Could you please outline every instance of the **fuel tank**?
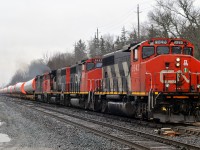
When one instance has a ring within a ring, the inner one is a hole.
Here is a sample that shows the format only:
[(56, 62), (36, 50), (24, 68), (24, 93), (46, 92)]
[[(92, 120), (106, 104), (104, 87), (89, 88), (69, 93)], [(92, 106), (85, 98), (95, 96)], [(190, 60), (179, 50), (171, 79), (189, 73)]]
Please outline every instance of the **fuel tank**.
[(70, 102), (72, 106), (76, 107), (80, 107), (79, 103), (80, 99), (78, 98), (71, 98)]
[(132, 103), (126, 102), (127, 103), (123, 102), (108, 102), (108, 109), (111, 114), (121, 115), (126, 116), (134, 116), (135, 112), (135, 109), (133, 105), (130, 104)]
[(71, 98), (70, 101), (71, 105), (75, 107), (82, 108), (84, 108), (84, 101), (82, 99), (78, 98)]
[(57, 102), (57, 101), (56, 97), (51, 97), (49, 100), (50, 103), (52, 103), (56, 104)]
[(22, 85), (22, 87), (26, 94), (33, 94), (35, 90), (35, 86), (36, 88), (35, 83), (35, 78), (34, 78), (26, 82), (25, 83), (23, 87)]

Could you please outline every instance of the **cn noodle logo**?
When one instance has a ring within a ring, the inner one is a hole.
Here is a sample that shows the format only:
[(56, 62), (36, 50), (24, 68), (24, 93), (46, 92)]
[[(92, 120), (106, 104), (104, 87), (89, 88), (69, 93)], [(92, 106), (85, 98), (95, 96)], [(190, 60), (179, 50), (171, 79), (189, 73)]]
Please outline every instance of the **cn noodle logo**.
[[(187, 78), (184, 74), (183, 75), (181, 70), (179, 70), (176, 72), (173, 71), (175, 70), (162, 70), (160, 73), (160, 82), (163, 83), (164, 83), (164, 78), (163, 80), (164, 73), (165, 75), (168, 74), (177, 74), (177, 73), (182, 76), (183, 79), (188, 83), (191, 81), (188, 79)], [(174, 80), (165, 80), (165, 82), (170, 83), (176, 83), (176, 79)], [(187, 69), (186, 67), (185, 69)]]

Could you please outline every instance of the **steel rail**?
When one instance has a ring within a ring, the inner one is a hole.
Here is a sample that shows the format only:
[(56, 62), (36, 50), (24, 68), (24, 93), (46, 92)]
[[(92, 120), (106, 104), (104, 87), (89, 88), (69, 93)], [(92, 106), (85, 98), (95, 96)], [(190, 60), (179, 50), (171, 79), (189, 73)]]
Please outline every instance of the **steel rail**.
[(156, 135), (150, 134), (140, 131), (134, 130), (130, 128), (124, 128), (124, 127), (112, 124), (107, 124), (109, 123), (102, 122), (92, 119), (87, 118), (83, 118), (79, 116), (71, 114), (64, 112), (62, 112), (58, 110), (53, 109), (48, 107), (48, 108), (43, 106), (39, 106), (42, 107), (44, 109), (48, 109), (48, 110), (63, 114), (64, 115), (66, 115), (83, 120), (104, 126), (111, 128), (113, 128), (129, 133), (133, 134), (146, 138), (159, 142), (161, 142), (168, 145), (172, 145), (176, 147), (189, 149), (194, 150), (200, 150), (200, 147), (199, 147), (192, 145), (181, 142), (180, 142), (170, 139)]
[[(145, 133), (145, 132), (135, 130), (128, 128), (124, 128), (124, 127), (112, 124), (107, 124), (109, 123), (102, 122), (92, 119), (87, 118), (83, 118), (79, 116), (64, 112), (62, 112), (58, 110), (53, 109), (47, 106), (43, 106), (39, 105), (39, 107), (45, 109), (45, 110), (54, 111), (54, 112), (69, 116), (71, 117), (80, 119), (86, 121), (101, 125), (106, 127), (113, 128), (120, 130), (124, 132), (130, 133), (138, 136), (146, 138), (159, 142), (169, 145), (172, 145), (179, 148), (184, 148), (194, 150), (200, 150), (200, 147), (199, 147), (192, 145), (177, 141), (163, 137), (157, 135)], [(103, 133), (98, 133), (99, 131), (96, 132), (91, 130), (93, 132), (102, 136), (105, 137), (110, 138), (108, 139), (114, 140), (111, 138), (114, 136), (110, 135), (108, 136), (113, 136), (111, 137), (107, 137), (107, 135), (101, 135)], [(25, 105), (24, 103), (20, 103), (22, 104), (38, 111), (40, 111), (44, 113), (46, 113), (42, 111), (35, 108), (31, 106), (33, 105)], [(117, 140), (118, 139), (113, 139), (123, 144), (125, 142), (121, 141), (121, 142), (120, 141), (121, 138), (117, 137), (115, 138), (120, 138)], [(136, 148), (129, 145), (129, 144), (133, 143), (131, 142), (124, 145), (126, 145), (131, 146), (129, 147)], [(52, 114), (46, 114), (53, 116)], [(53, 117), (56, 117), (58, 119), (60, 118), (55, 116)], [(85, 127), (83, 128), (87, 128), (89, 127)], [(91, 128), (87, 129), (90, 130), (90, 129)], [(141, 146), (140, 149), (142, 149)], [(62, 121), (64, 121), (63, 119)], [(106, 134), (105, 132), (104, 134)], [(124, 140), (123, 138), (122, 140)], [(78, 127), (78, 124), (77, 125)]]
[(37, 108), (35, 108), (29, 105), (23, 105), (26, 106), (32, 109), (40, 112), (44, 114), (54, 118), (64, 123), (74, 125), (81, 128), (85, 129), (95, 134), (99, 135), (103, 137), (120, 143), (124, 145), (126, 145), (132, 148), (142, 150), (150, 150), (150, 148), (133, 142), (127, 140), (119, 137), (117, 136), (111, 135), (105, 132), (103, 132), (94, 128), (89, 127), (83, 124), (79, 123), (78, 122), (69, 120), (58, 116), (58, 115), (46, 112), (41, 110)]

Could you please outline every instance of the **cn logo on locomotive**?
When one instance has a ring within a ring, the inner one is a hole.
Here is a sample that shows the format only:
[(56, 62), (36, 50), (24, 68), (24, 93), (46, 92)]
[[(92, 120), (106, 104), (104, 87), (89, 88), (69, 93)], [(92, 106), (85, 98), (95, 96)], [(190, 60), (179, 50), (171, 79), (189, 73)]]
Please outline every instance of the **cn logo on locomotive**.
[[(179, 70), (176, 72), (173, 71), (175, 70), (162, 70), (160, 73), (160, 82), (163, 83), (164, 83), (163, 75), (165, 74), (169, 74), (176, 73), (177, 75), (177, 73), (181, 75), (186, 82), (189, 83), (190, 81), (191, 80), (187, 79), (187, 77), (183, 74), (181, 70)], [(176, 80), (165, 80), (165, 82), (170, 83), (176, 83)]]

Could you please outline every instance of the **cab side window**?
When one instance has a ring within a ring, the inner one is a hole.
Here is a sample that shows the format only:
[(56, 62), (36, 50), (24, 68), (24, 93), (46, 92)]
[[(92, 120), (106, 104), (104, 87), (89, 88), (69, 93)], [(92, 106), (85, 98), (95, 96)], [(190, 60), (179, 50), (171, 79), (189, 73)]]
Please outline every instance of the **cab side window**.
[(192, 55), (192, 48), (188, 47), (185, 47), (183, 51), (184, 54), (187, 55)]
[(95, 66), (95, 64), (93, 63), (87, 63), (86, 67), (87, 71), (92, 70)]
[(182, 48), (179, 46), (173, 46), (172, 49), (172, 54), (181, 54), (182, 52)]
[(96, 68), (102, 68), (102, 63), (100, 62), (101, 63), (96, 63)]
[(169, 47), (165, 46), (158, 46), (157, 49), (157, 53), (158, 55), (163, 54), (169, 54), (170, 50), (169, 51)]
[(154, 47), (143, 47), (142, 50), (142, 58), (144, 59), (149, 57), (153, 55), (154, 55), (155, 51), (154, 53)]
[(139, 50), (135, 49), (133, 51), (133, 61), (137, 61), (138, 59), (138, 51)]

